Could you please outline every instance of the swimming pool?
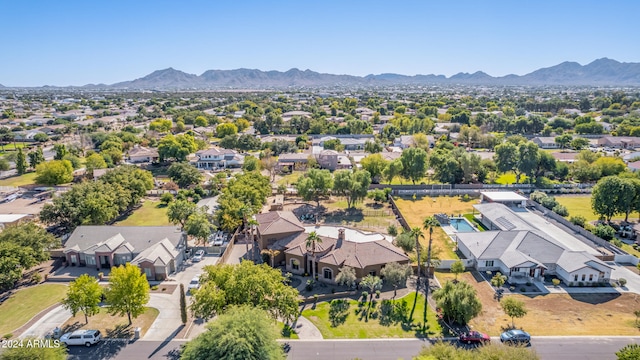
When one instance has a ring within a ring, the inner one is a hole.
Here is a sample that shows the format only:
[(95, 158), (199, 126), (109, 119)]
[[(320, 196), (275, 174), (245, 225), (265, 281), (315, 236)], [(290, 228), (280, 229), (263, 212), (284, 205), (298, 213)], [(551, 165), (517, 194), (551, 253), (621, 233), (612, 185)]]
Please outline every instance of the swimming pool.
[(470, 223), (464, 218), (450, 218), (450, 224), (456, 232), (474, 232), (476, 231)]

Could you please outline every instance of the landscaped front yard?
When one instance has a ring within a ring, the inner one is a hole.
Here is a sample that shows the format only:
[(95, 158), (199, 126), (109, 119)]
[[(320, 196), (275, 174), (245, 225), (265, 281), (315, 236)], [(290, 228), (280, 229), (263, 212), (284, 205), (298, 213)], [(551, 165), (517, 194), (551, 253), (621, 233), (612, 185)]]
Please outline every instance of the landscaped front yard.
[[(433, 337), (440, 336), (442, 330), (436, 319), (433, 309), (429, 308), (427, 314), (427, 320), (428, 328), (426, 334), (421, 334), (418, 328), (422, 321), (424, 306), (424, 296), (419, 294), (413, 316), (412, 326), (407, 326), (378, 315), (374, 318), (371, 314), (367, 319), (359, 306), (358, 301), (349, 299), (349, 305), (348, 314), (342, 322), (333, 327), (329, 313), (330, 307), (329, 302), (320, 302), (315, 309), (307, 308), (301, 314), (311, 321), (320, 331), (325, 339), (343, 338), (347, 339), (360, 338), (411, 338), (419, 335)], [(415, 291), (402, 298), (394, 301), (399, 302), (406, 301), (407, 305), (406, 317), (409, 316), (415, 297)], [(379, 310), (381, 306), (381, 301), (377, 299), (375, 309), (369, 313)], [(362, 308), (366, 309), (369, 304), (365, 304)]]
[[(410, 226), (422, 228), (422, 224), (425, 218), (439, 213), (459, 215), (473, 212), (473, 205), (478, 201), (474, 199), (465, 202), (458, 197), (441, 196), (443, 197), (425, 197), (414, 200), (410, 198), (394, 198), (398, 208)], [(436, 228), (433, 233), (433, 247), (439, 249), (439, 257), (442, 259), (456, 259), (459, 257), (454, 252), (455, 245), (452, 241), (441, 228)], [(428, 245), (428, 230), (423, 230), (425, 238), (420, 240), (425, 247)]]
[[(579, 335), (630, 335), (637, 336), (639, 332), (633, 312), (640, 308), (640, 295), (629, 293), (623, 294), (553, 294), (530, 296), (517, 294), (504, 296), (513, 296), (520, 300), (524, 301), (528, 314), (522, 318), (515, 320), (515, 325), (534, 335), (556, 336)], [(499, 304), (494, 298), (494, 291), (486, 281), (481, 281), (478, 273), (474, 276), (469, 271), (459, 276), (461, 280), (468, 282), (474, 286), (483, 305), (482, 314), (469, 322), (473, 329), (495, 336), (499, 335), (505, 328), (511, 325), (511, 319), (505, 315)], [(446, 279), (454, 279), (454, 274), (437, 271), (436, 276), (442, 285)]]
[(67, 290), (67, 286), (60, 284), (42, 284), (29, 287), (17, 291), (6, 300), (0, 304), (0, 337), (8, 334), (24, 325), (40, 312), (61, 301), (64, 297)]
[(163, 206), (159, 201), (145, 200), (140, 208), (136, 210), (124, 220), (118, 222), (113, 225), (120, 226), (166, 226), (171, 225), (167, 216), (167, 207)]
[(84, 314), (80, 312), (65, 322), (61, 328), (63, 332), (68, 332), (80, 329), (95, 329), (100, 330), (104, 338), (129, 338), (133, 337), (135, 327), (141, 327), (141, 338), (153, 323), (159, 314), (159, 310), (155, 308), (147, 307), (145, 312), (132, 321), (132, 325), (128, 325), (128, 320), (127, 316), (112, 316), (107, 313), (107, 308), (102, 307), (99, 314), (89, 317), (89, 321), (86, 325)]

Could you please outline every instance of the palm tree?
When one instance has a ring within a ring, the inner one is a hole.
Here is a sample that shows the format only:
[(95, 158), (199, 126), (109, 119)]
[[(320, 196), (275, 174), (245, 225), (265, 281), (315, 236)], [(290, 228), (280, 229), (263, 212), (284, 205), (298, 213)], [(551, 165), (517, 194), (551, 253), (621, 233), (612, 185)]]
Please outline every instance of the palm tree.
[(275, 259), (280, 253), (280, 251), (279, 250), (271, 249), (265, 249), (260, 252), (263, 254), (268, 254), (270, 258), (271, 266), (274, 267), (275, 267), (274, 263)]
[(414, 238), (415, 242), (415, 248), (417, 256), (417, 289), (419, 288), (421, 271), (420, 270), (421, 263), (420, 254), (420, 245), (419, 240), (421, 237), (424, 238), (422, 231), (419, 227), (415, 227), (411, 229), (410, 233), (413, 238)]
[(431, 276), (430, 275), (431, 261), (432, 240), (433, 228), (436, 227), (440, 226), (440, 225), (436, 218), (432, 216), (425, 218), (423, 222), (423, 227), (426, 231), (428, 228), (429, 232), (428, 252), (427, 257), (427, 277)]
[(254, 232), (255, 228), (260, 224), (252, 217), (250, 217), (247, 222), (248, 227), (249, 225), (250, 237), (251, 241), (254, 251), (254, 259), (257, 259), (259, 255), (259, 247), (257, 246), (256, 245), (254, 237)]
[(244, 225), (245, 238), (246, 248), (246, 253), (245, 257), (249, 256), (249, 238), (247, 233), (249, 229), (248, 226), (248, 219), (251, 215), (252, 211), (251, 207), (246, 204), (244, 204), (238, 209), (238, 213), (242, 216)]
[(313, 256), (312, 269), (312, 280), (315, 281), (315, 268), (316, 258), (315, 260), (316, 244), (322, 243), (322, 240), (318, 234), (314, 231), (311, 231), (307, 237), (306, 242), (306, 247), (307, 249), (311, 248), (312, 256)]

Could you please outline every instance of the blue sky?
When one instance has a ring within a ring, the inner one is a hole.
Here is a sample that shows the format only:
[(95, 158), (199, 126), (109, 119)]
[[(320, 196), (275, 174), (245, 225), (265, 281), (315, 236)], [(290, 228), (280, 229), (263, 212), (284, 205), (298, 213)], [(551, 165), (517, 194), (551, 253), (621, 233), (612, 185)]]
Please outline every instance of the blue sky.
[(113, 83), (142, 77), (156, 70), (170, 67), (198, 75), (209, 69), (253, 68), (285, 71), (293, 67), (327, 73), (361, 75), (391, 72), (409, 75), (434, 73), (449, 76), (459, 72), (484, 71), (494, 77), (512, 73), (520, 75), (565, 61), (575, 61), (584, 65), (598, 58), (606, 57), (624, 62), (640, 62), (640, 40), (637, 25), (640, 0), (567, 0), (507, 1), (489, 0), (447, 1), (407, 0), (385, 1), (314, 1), (304, 0), (286, 1), (210, 0), (206, 1), (82, 0), (2, 0), (0, 4), (1, 22), (0, 83), (6, 86), (79, 85), (90, 83)]

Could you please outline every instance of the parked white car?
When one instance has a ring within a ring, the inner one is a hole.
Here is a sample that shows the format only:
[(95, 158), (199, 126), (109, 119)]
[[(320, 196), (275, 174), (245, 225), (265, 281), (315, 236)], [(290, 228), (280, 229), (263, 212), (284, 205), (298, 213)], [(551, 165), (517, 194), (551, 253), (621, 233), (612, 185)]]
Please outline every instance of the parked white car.
[(205, 254), (204, 250), (197, 250), (195, 253), (194, 257), (192, 258), (192, 262), (197, 262), (201, 261), (203, 257)]
[(199, 281), (200, 275), (197, 275), (193, 278), (192, 278), (188, 286), (188, 291), (195, 290), (199, 289), (200, 285), (200, 279)]
[(89, 347), (94, 344), (98, 343), (101, 339), (101, 334), (99, 330), (77, 330), (70, 333), (66, 333), (60, 337), (60, 341), (66, 345), (83, 345)]

